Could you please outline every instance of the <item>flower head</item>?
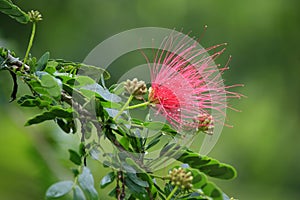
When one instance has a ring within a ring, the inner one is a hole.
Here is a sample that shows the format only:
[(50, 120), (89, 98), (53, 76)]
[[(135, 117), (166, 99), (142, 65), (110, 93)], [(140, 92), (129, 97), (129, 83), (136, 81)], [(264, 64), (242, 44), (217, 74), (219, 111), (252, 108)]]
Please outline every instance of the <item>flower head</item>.
[[(223, 68), (219, 68), (213, 61), (224, 52), (225, 48), (215, 51), (220, 47), (227, 44), (216, 45), (207, 49), (202, 48), (197, 41), (191, 39), (187, 36), (181, 37), (178, 35), (170, 35), (165, 39), (161, 45), (161, 50), (158, 50), (152, 63), (147, 59), (151, 74), (151, 87), (149, 90), (149, 101), (154, 104), (157, 112), (162, 115), (173, 125), (178, 128), (186, 128), (186, 127), (206, 130), (212, 133), (213, 121), (215, 122), (219, 119), (212, 119), (211, 116), (215, 118), (226, 115), (224, 109), (229, 107), (225, 101), (229, 98), (240, 98), (240, 94), (228, 91), (229, 88), (234, 87), (239, 85), (229, 86), (225, 86), (221, 78), (221, 74), (227, 69), (228, 62)], [(208, 52), (215, 50), (213, 54), (209, 55)]]
[(185, 189), (186, 190), (191, 189), (193, 185), (192, 186), (193, 177), (191, 172), (188, 172), (184, 169), (180, 167), (179, 168), (175, 168), (170, 171), (168, 177), (170, 178), (171, 184), (177, 186), (181, 187), (181, 189)]

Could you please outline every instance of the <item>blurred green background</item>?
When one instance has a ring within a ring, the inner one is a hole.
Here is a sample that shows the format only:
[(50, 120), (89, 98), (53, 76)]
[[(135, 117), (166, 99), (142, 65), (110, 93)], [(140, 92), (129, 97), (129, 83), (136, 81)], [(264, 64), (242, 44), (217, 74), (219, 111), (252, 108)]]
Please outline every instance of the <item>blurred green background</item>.
[[(181, 30), (185, 33), (192, 31), (191, 36), (199, 36), (203, 31), (203, 25), (209, 25), (201, 44), (206, 47), (225, 42), (229, 43), (227, 51), (219, 61), (223, 62), (232, 54), (231, 69), (224, 74), (227, 84), (242, 83), (246, 86), (236, 90), (248, 96), (240, 101), (231, 102), (241, 113), (229, 111), (228, 116), (233, 128), (225, 128), (218, 143), (209, 155), (236, 167), (239, 174), (234, 181), (217, 181), (218, 185), (229, 195), (241, 200), (261, 199), (266, 200), (300, 199), (300, 162), (299, 158), (300, 142), (299, 126), (300, 120), (300, 11), (300, 1), (286, 0), (257, 0), (247, 1), (229, 0), (225, 1), (209, 0), (166, 0), (160, 1), (130, 0), (92, 0), (88, 1), (78, 0), (42, 0), (24, 1), (13, 1), (26, 11), (37, 8), (43, 15), (44, 20), (38, 24), (37, 36), (31, 53), (38, 58), (46, 51), (51, 51), (51, 58), (61, 58), (80, 62), (100, 42), (113, 35), (132, 28), (152, 26)], [(76, 135), (62, 134), (51, 122), (29, 128), (23, 126), (27, 118), (38, 112), (37, 110), (19, 108), (15, 102), (8, 104), (12, 83), (7, 72), (0, 72), (0, 199), (16, 200), (42, 199), (47, 187), (59, 178), (66, 179), (71, 178), (70, 166), (66, 149), (76, 145)], [(31, 28), (29, 25), (21, 25), (0, 13), (0, 45), (13, 49), (21, 58), (25, 52)], [(99, 176), (95, 177), (97, 188), (103, 172), (94, 165), (92, 170), (99, 171)], [(121, 69), (129, 69), (130, 65), (125, 62), (119, 62)], [(114, 67), (111, 71), (113, 77), (118, 78), (118, 73)], [(27, 92), (26, 87), (21, 86), (23, 92)], [(99, 190), (103, 194), (107, 192)]]

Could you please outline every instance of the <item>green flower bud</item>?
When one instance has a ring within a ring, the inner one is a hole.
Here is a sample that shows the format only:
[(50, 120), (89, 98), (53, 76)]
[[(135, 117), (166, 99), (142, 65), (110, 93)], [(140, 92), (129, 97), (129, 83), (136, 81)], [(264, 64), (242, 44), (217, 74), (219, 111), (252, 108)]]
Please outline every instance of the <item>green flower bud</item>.
[(172, 185), (180, 187), (183, 190), (187, 190), (191, 189), (193, 185), (192, 184), (193, 177), (191, 172), (186, 172), (185, 169), (181, 168), (175, 168), (169, 172), (169, 177)]
[(42, 20), (42, 16), (39, 11), (35, 11), (31, 10), (32, 11), (28, 12), (29, 17), (31, 22), (35, 22), (40, 21)]
[(144, 81), (138, 81), (137, 77), (132, 80), (130, 80), (128, 79), (124, 84), (125, 90), (131, 95), (133, 95), (136, 99), (141, 100), (143, 99), (143, 95), (147, 93), (147, 89), (146, 85)]

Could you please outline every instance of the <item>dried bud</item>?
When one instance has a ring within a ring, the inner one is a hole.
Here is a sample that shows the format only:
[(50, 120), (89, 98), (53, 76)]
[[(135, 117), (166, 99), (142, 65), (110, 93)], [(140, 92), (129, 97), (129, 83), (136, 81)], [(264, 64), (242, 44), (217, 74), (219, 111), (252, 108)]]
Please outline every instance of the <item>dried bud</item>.
[(175, 185), (179, 187), (184, 190), (188, 190), (192, 188), (193, 185), (192, 184), (193, 177), (191, 173), (192, 172), (186, 172), (185, 169), (181, 168), (175, 168), (169, 172), (169, 177), (172, 185)]
[(35, 22), (40, 21), (42, 20), (42, 16), (39, 11), (35, 11), (31, 10), (32, 11), (28, 12), (29, 17), (31, 22)]
[(214, 124), (214, 122), (212, 116), (208, 114), (204, 113), (203, 113), (199, 115), (196, 120), (198, 123), (198, 129), (203, 132), (208, 134), (211, 135), (213, 134)]
[(129, 79), (125, 82), (124, 86), (127, 92), (135, 97), (136, 99), (141, 100), (143, 99), (143, 95), (147, 93), (147, 89), (146, 85), (144, 81), (138, 81), (137, 77), (132, 80), (129, 80)]

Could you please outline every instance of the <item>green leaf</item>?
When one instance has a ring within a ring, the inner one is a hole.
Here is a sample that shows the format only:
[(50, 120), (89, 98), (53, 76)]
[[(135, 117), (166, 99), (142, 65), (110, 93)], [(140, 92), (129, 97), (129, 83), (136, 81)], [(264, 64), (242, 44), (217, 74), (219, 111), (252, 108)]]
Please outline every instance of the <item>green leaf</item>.
[(125, 184), (131, 192), (133, 195), (135, 197), (139, 199), (148, 200), (149, 198), (148, 194), (145, 188), (139, 185), (134, 182), (129, 178), (127, 178), (125, 182)]
[(80, 88), (84, 86), (95, 84), (95, 80), (92, 79), (92, 78), (85, 76), (79, 76), (79, 75), (75, 77), (75, 81), (74, 84), (76, 88)]
[(96, 83), (94, 84), (90, 84), (83, 87), (82, 88), (82, 89), (94, 92), (104, 99), (111, 102), (115, 102), (116, 103), (121, 102), (122, 99), (118, 96), (110, 92), (109, 90), (105, 89), (100, 85)]
[(98, 200), (98, 194), (94, 186), (94, 180), (92, 175), (89, 169), (90, 168), (84, 167), (82, 172), (83, 173), (79, 175), (78, 180), (80, 186), (88, 198), (90, 200)]
[(130, 143), (128, 137), (124, 136), (119, 140), (119, 142), (125, 149), (126, 150), (128, 151), (129, 149), (129, 145)]
[(80, 155), (75, 151), (70, 149), (68, 150), (70, 155), (69, 156), (69, 160), (73, 162), (73, 163), (77, 165), (81, 165), (82, 161)]
[(45, 52), (47, 53), (43, 54), (36, 64), (35, 71), (43, 71), (45, 68), (49, 59), (50, 55), (50, 54), (49, 52)]
[(29, 22), (29, 18), (28, 14), (23, 11), (18, 7), (15, 5), (10, 1), (4, 0), (0, 0), (0, 11), (5, 14), (9, 16), (19, 22), (25, 24)]
[(61, 94), (62, 89), (62, 85), (60, 79), (56, 79), (56, 78), (47, 73), (46, 73), (41, 76), (41, 86), (45, 88), (50, 95), (54, 97), (59, 97)]
[(138, 177), (136, 173), (127, 173), (128, 178), (130, 179), (136, 184), (142, 187), (149, 187), (149, 186), (148, 182), (145, 181)]
[(86, 200), (86, 198), (83, 192), (80, 187), (76, 185), (74, 189), (73, 190), (73, 200)]
[(81, 142), (79, 146), (79, 153), (81, 156), (85, 156), (86, 152), (86, 149), (85, 151), (86, 147), (84, 143), (85, 142)]
[(70, 127), (68, 124), (69, 123), (67, 123), (62, 119), (58, 119), (60, 118), (56, 119), (56, 122), (58, 125), (64, 132), (69, 133), (70, 133), (71, 128)]
[(160, 137), (161, 139), (162, 134), (159, 134), (154, 138), (147, 144), (145, 149), (147, 150), (154, 146), (159, 142), (160, 142)]
[(36, 105), (36, 98), (32, 96), (28, 95), (25, 95), (21, 97), (17, 100), (17, 102), (20, 106), (27, 107), (35, 107)]
[(153, 198), (155, 199), (156, 195), (157, 197), (158, 191), (154, 184), (153, 180), (149, 175), (148, 173), (140, 173), (138, 174), (139, 178), (140, 178), (148, 183), (149, 185), (148, 187), (151, 193)]
[(50, 74), (54, 74), (56, 72), (56, 68), (58, 65), (58, 63), (54, 61), (49, 61), (46, 65), (45, 69), (43, 70), (49, 73)]
[(106, 176), (104, 176), (100, 182), (100, 187), (103, 188), (104, 188), (108, 185), (113, 182), (115, 178), (115, 173), (113, 172), (108, 173)]
[(196, 189), (200, 189), (206, 185), (207, 183), (207, 178), (205, 174), (196, 169), (190, 168), (186, 168), (186, 171), (191, 172), (193, 177), (192, 184), (193, 184), (193, 188)]
[(26, 122), (25, 126), (28, 126), (33, 124), (37, 124), (48, 120), (52, 120), (56, 118), (62, 118), (71, 119), (73, 116), (73, 111), (71, 108), (65, 109), (62, 108), (58, 106), (54, 106), (48, 111), (44, 112), (41, 114), (34, 117), (30, 119)]
[(167, 124), (160, 122), (156, 121), (150, 122), (144, 122), (140, 120), (136, 119), (132, 119), (132, 122), (138, 125), (142, 126), (151, 130), (161, 131), (170, 135), (174, 136), (178, 133)]
[(63, 196), (70, 192), (72, 190), (73, 182), (71, 181), (62, 181), (57, 183), (56, 183), (49, 187), (46, 193), (46, 198), (47, 200), (50, 199), (58, 198)]
[(223, 200), (223, 194), (222, 192), (215, 184), (211, 182), (207, 182), (207, 184), (203, 187), (202, 188), (202, 192), (203, 190), (204, 194), (214, 199), (215, 200)]
[(78, 64), (80, 65), (79, 70), (80, 70), (79, 74), (90, 77), (92, 77), (94, 80), (99, 79), (100, 75), (103, 74), (104, 79), (106, 80), (110, 78), (110, 75), (106, 70), (99, 67), (93, 66), (92, 65)]
[(182, 162), (183, 163), (187, 163), (191, 168), (195, 168), (209, 176), (222, 179), (231, 179), (236, 177), (236, 170), (231, 166), (227, 164), (222, 163), (215, 159), (211, 158), (207, 156), (201, 156), (200, 154), (187, 150), (181, 150), (181, 152), (177, 152), (180, 156), (176, 158), (177, 160)]

